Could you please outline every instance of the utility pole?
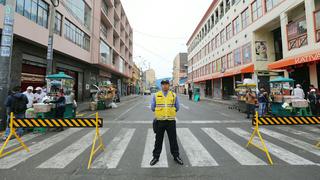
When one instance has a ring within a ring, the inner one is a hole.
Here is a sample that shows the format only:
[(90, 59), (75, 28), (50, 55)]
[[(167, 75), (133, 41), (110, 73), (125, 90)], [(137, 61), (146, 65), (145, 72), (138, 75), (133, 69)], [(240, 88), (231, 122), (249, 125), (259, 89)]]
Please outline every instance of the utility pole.
[(3, 27), (1, 39), (0, 56), (0, 111), (0, 124), (1, 128), (0, 129), (4, 128), (4, 126), (6, 118), (6, 108), (4, 104), (5, 100), (12, 85), (11, 84), (11, 62), (12, 56), (13, 42), (14, 16), (16, 4), (16, 0), (7, 0), (6, 3), (3, 13), (4, 13)]
[(48, 43), (47, 52), (47, 67), (46, 74), (49, 75), (54, 73), (53, 66), (53, 40), (55, 24), (55, 19), (56, 7), (60, 6), (59, 5), (59, 0), (51, 0), (50, 10), (49, 25), (48, 29), (49, 29)]

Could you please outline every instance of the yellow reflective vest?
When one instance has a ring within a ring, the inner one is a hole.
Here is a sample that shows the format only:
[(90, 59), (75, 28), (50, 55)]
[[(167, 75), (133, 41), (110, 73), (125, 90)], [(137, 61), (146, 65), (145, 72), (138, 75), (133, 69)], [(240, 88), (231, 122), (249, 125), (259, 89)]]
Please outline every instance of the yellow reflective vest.
[(163, 96), (165, 95), (160, 91), (155, 94), (156, 105), (155, 110), (155, 118), (158, 120), (175, 120), (176, 114), (175, 102), (176, 100), (176, 94), (171, 91), (168, 91), (167, 96)]

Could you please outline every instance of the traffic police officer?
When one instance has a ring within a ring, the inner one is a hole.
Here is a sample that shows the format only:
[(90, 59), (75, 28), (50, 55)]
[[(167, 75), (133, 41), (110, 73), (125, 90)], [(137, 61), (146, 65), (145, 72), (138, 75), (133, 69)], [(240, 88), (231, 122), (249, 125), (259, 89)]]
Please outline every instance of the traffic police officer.
[(153, 153), (153, 158), (150, 163), (151, 166), (155, 165), (159, 160), (162, 149), (163, 140), (165, 131), (167, 132), (170, 144), (170, 150), (175, 162), (183, 166), (183, 162), (179, 155), (179, 149), (177, 141), (176, 128), (176, 120), (175, 122), (176, 113), (179, 109), (179, 102), (176, 94), (169, 90), (169, 84), (170, 84), (168, 80), (161, 81), (162, 91), (157, 92), (152, 98), (151, 108), (155, 115), (154, 128), (156, 134), (156, 138)]

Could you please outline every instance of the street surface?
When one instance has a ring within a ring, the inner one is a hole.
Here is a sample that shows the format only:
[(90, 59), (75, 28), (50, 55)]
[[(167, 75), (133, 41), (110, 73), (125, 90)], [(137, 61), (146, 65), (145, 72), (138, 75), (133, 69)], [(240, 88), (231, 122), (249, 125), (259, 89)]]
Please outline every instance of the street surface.
[[(87, 170), (87, 165), (94, 133), (94, 129), (69, 129), (59, 133), (49, 131), (46, 135), (28, 134), (22, 137), (32, 152), (20, 151), (0, 159), (0, 178), (9, 180), (20, 179), (28, 180), (65, 179), (107, 179), (128, 180), (135, 179), (139, 180), (146, 179), (206, 179), (210, 180), (227, 179), (244, 180), (248, 179), (315, 180), (320, 180), (320, 150), (315, 148), (314, 144), (320, 137), (320, 128), (315, 126), (279, 126), (261, 127), (261, 131), (274, 162), (273, 166), (269, 166), (265, 154), (253, 147), (244, 148), (252, 132), (251, 120), (245, 119), (245, 115), (230, 109), (223, 105), (205, 101), (197, 103), (189, 101), (186, 96), (180, 96), (181, 108), (177, 116), (177, 132), (181, 158), (185, 161), (183, 166), (177, 165), (172, 158), (167, 137), (165, 139), (165, 144), (158, 164), (150, 168), (149, 163), (152, 158), (152, 153), (154, 142), (154, 134), (152, 130), (152, 123), (153, 115), (150, 109), (151, 96), (142, 96), (120, 103), (118, 108), (99, 112), (104, 119), (104, 127), (100, 130), (107, 151), (98, 153), (93, 162), (92, 169)], [(95, 112), (83, 112), (78, 115), (84, 117), (93, 117)], [(16, 140), (10, 140), (10, 148), (17, 144)]]

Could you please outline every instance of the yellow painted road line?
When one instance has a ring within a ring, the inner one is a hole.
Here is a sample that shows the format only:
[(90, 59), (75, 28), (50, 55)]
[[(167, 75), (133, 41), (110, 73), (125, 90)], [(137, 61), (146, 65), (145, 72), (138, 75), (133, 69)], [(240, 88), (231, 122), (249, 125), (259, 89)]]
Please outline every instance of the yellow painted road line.
[(92, 117), (96, 115), (96, 113), (92, 113), (94, 114), (91, 114), (87, 117)]

